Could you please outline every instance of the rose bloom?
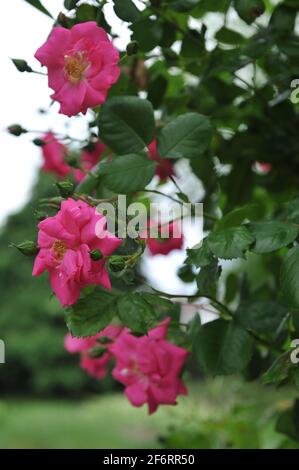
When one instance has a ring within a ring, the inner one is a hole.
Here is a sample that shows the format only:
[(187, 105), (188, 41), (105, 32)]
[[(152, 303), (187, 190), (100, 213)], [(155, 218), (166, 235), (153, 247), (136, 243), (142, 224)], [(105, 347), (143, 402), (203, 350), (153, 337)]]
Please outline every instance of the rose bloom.
[(43, 136), (41, 140), (45, 143), (42, 147), (42, 153), (44, 162), (42, 168), (43, 171), (52, 173), (59, 177), (65, 177), (70, 171), (70, 167), (66, 163), (64, 159), (67, 152), (67, 150), (65, 146), (57, 140), (52, 132), (49, 132)]
[(97, 26), (96, 22), (90, 21), (74, 25), (71, 29), (60, 27), (54, 27), (48, 39), (37, 51), (35, 56), (41, 64), (48, 68), (48, 85), (55, 91), (50, 97), (60, 103), (60, 113), (70, 116), (76, 115), (81, 112), (85, 114), (88, 108), (102, 104), (106, 99), (107, 93), (110, 88), (119, 78), (120, 70), (118, 66), (119, 54), (117, 50), (113, 45), (104, 29)]
[[(49, 272), (51, 287), (63, 306), (72, 305), (79, 299), (81, 288), (91, 285), (100, 285), (106, 288), (111, 288), (109, 276), (105, 268), (105, 258), (95, 262), (90, 255), (90, 251), (98, 250), (105, 256), (111, 255), (119, 246), (123, 242), (105, 230), (106, 221), (104, 216), (97, 213), (95, 209), (82, 201), (76, 201), (70, 198), (61, 204), (61, 208), (55, 216), (47, 218), (38, 224), (38, 245), (40, 250), (35, 260), (33, 271), (33, 275), (37, 276), (45, 271)], [(96, 227), (99, 220), (104, 233), (96, 235)]]
[(112, 346), (110, 349), (116, 360), (116, 366), (112, 373), (115, 379), (121, 382), (125, 387), (125, 393), (130, 402), (138, 408), (147, 402), (150, 414), (154, 412), (160, 404), (164, 404), (175, 405), (177, 396), (187, 394), (187, 390), (180, 378), (180, 373), (188, 355), (186, 350), (173, 344), (166, 340), (167, 331), (170, 319), (166, 319), (160, 326), (149, 331), (147, 335), (140, 337), (136, 337), (129, 333), (122, 334)]
[[(153, 238), (149, 237), (147, 241), (147, 246), (150, 252), (153, 256), (160, 254), (162, 255), (166, 255), (172, 251), (178, 249), (182, 249), (184, 241), (183, 233), (182, 235), (179, 224), (177, 222), (173, 222), (166, 225), (161, 225), (158, 229), (158, 238)], [(147, 235), (146, 233), (142, 233), (140, 237), (143, 239), (146, 239)], [(151, 222), (148, 224), (152, 227), (155, 227), (157, 223)]]
[(254, 165), (254, 169), (259, 173), (265, 175), (269, 174), (270, 173), (272, 169), (272, 165), (270, 163), (266, 162), (262, 162), (256, 161)]
[[(120, 335), (123, 330), (123, 327), (110, 325), (95, 336), (84, 338), (78, 338), (74, 337), (69, 333), (65, 336), (64, 343), (65, 349), (72, 354), (76, 353), (80, 353), (80, 367), (86, 371), (90, 375), (95, 378), (100, 379), (104, 378), (107, 375), (108, 365), (112, 357), (110, 350), (114, 340)], [(98, 345), (106, 348), (106, 351), (99, 357), (92, 357), (92, 350)], [(104, 345), (98, 344), (98, 339), (102, 337), (107, 338), (112, 341)]]
[[(94, 148), (88, 149), (83, 149), (81, 153), (81, 165), (84, 170), (88, 171), (92, 169), (99, 161), (103, 152), (106, 148), (104, 144), (98, 141), (94, 144), (92, 144)], [(83, 180), (85, 176), (84, 172), (78, 169), (77, 169), (75, 170), (74, 171), (74, 176), (77, 182), (79, 182)]]
[(175, 174), (173, 164), (170, 159), (163, 159), (159, 154), (157, 148), (157, 142), (155, 138), (148, 147), (148, 155), (150, 159), (156, 161), (157, 163), (156, 171), (156, 175), (160, 178), (160, 181), (164, 181), (170, 176), (176, 175)]

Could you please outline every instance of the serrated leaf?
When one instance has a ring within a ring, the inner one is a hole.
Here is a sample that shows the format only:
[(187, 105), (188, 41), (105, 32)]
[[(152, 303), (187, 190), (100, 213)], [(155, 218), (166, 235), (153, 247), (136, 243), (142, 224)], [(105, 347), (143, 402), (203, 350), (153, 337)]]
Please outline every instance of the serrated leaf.
[(187, 249), (187, 263), (196, 267), (203, 267), (208, 265), (213, 261), (214, 257), (214, 256), (209, 247), (205, 239), (199, 247), (196, 246), (190, 249)]
[(277, 383), (281, 382), (288, 377), (289, 371), (292, 365), (290, 358), (290, 351), (286, 351), (277, 358), (271, 366), (262, 377), (263, 384)]
[(236, 208), (226, 214), (218, 221), (216, 226), (217, 230), (231, 227), (240, 225), (246, 219), (253, 220), (261, 214), (260, 206), (257, 204), (248, 204), (243, 206)]
[(115, 97), (107, 101), (102, 107), (98, 120), (100, 137), (115, 153), (120, 154), (136, 153), (144, 151), (146, 147), (150, 144), (153, 139), (155, 130), (155, 125), (152, 105), (149, 101), (133, 96), (128, 96), (124, 97)]
[(158, 152), (162, 157), (174, 159), (183, 158), (194, 158), (198, 157), (207, 150), (211, 139), (212, 131), (211, 125), (209, 120), (207, 117), (197, 113), (185, 113), (167, 124), (162, 130), (158, 138)]
[(196, 353), (198, 361), (204, 368), (208, 372), (213, 375), (227, 375), (241, 372), (248, 364), (252, 355), (252, 339), (246, 330), (240, 325), (232, 321), (226, 321), (222, 319), (218, 319), (202, 326), (196, 339)]
[(151, 304), (145, 300), (141, 294), (135, 293), (122, 296), (119, 298), (117, 303), (118, 315), (123, 325), (131, 329), (133, 332), (145, 334), (148, 330), (152, 323), (156, 318), (156, 314), (155, 310)]
[(97, 291), (97, 290), (78, 301), (67, 313), (67, 325), (73, 336), (80, 337), (86, 337), (94, 335), (106, 327), (112, 320), (116, 313), (116, 298), (113, 294), (102, 291)]
[(137, 191), (143, 190), (153, 177), (155, 173), (156, 166), (156, 162), (152, 161), (146, 156), (134, 154), (128, 154), (130, 155), (125, 155), (114, 157), (111, 162), (104, 162), (100, 167), (99, 174), (105, 186), (112, 191), (119, 194), (126, 194)]
[(216, 231), (210, 234), (207, 240), (208, 245), (213, 254), (217, 257), (224, 259), (243, 258), (246, 250), (248, 250), (255, 240), (245, 226), (240, 226), (238, 227), (233, 227), (226, 229)]
[(236, 319), (246, 328), (248, 328), (260, 333), (268, 334), (275, 333), (279, 326), (288, 313), (288, 309), (284, 306), (274, 301), (268, 301), (255, 300), (251, 301), (247, 301), (240, 304), (236, 312)]
[(263, 222), (259, 222), (253, 223), (246, 225), (246, 226), (255, 239), (256, 240), (252, 248), (255, 253), (267, 253), (275, 251), (291, 243), (295, 240), (298, 235), (298, 228), (294, 224), (286, 223), (278, 221), (267, 221)]

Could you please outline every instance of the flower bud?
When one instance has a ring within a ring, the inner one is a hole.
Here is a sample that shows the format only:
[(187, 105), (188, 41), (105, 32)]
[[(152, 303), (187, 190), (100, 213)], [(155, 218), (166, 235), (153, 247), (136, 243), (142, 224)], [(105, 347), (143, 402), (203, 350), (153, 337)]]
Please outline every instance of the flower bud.
[(43, 140), (39, 138), (36, 138), (31, 142), (35, 143), (33, 144), (40, 147), (44, 147), (42, 146), (46, 145), (46, 142)]
[(14, 125), (10, 125), (7, 129), (7, 131), (11, 134), (15, 136), (20, 136), (22, 134), (27, 133), (27, 130), (22, 127), (21, 125), (17, 124), (12, 124)]
[(67, 154), (64, 158), (66, 162), (70, 167), (75, 168), (80, 168), (80, 164), (77, 156), (73, 154)]
[(139, 48), (139, 45), (137, 41), (132, 41), (127, 45), (126, 49), (127, 55), (130, 56), (134, 55), (138, 52)]
[(25, 60), (21, 59), (11, 59), (18, 71), (23, 72), (33, 72), (32, 68), (31, 68)]
[(28, 256), (33, 256), (37, 255), (38, 251), (39, 251), (38, 247), (35, 242), (27, 240), (17, 245), (16, 244), (12, 244), (10, 245), (18, 249), (23, 255)]
[(93, 250), (89, 252), (90, 256), (93, 259), (91, 260), (97, 261), (101, 260), (103, 257), (102, 253), (98, 250)]
[(73, 194), (74, 190), (74, 185), (71, 181), (65, 180), (67, 181), (60, 181), (55, 183), (60, 195), (64, 198), (68, 198), (69, 197)]

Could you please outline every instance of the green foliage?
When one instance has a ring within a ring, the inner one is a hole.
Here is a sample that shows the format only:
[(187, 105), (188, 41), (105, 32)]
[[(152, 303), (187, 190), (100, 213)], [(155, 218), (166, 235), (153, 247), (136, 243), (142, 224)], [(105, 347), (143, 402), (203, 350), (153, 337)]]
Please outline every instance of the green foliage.
[(156, 163), (143, 155), (131, 154), (115, 157), (111, 162), (103, 163), (99, 169), (99, 175), (102, 179), (106, 187), (115, 192), (121, 194), (126, 194), (137, 191), (143, 190), (147, 184), (151, 181), (155, 173)]
[(252, 353), (252, 340), (246, 330), (240, 325), (233, 321), (228, 321), (220, 319), (206, 324), (202, 326), (196, 338), (196, 352), (199, 363), (212, 375), (227, 375), (242, 371), (249, 363)]
[(152, 106), (148, 101), (135, 97), (128, 96), (109, 99), (102, 108), (99, 117), (99, 129), (102, 140), (113, 149), (116, 153), (121, 155), (141, 152), (153, 139), (155, 126)]
[(158, 148), (159, 154), (163, 157), (171, 158), (175, 159), (184, 157), (187, 158), (194, 158), (198, 157), (205, 152), (209, 144), (211, 137), (211, 128), (209, 120), (206, 117), (196, 113), (186, 113), (167, 124), (162, 130), (158, 138)]

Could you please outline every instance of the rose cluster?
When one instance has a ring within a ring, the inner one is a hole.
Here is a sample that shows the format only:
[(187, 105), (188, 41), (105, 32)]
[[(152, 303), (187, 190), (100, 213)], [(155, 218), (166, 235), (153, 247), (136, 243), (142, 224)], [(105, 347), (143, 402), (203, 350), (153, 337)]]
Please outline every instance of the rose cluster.
[[(187, 395), (187, 390), (180, 378), (181, 372), (189, 353), (184, 349), (173, 344), (166, 339), (170, 319), (168, 318), (157, 327), (149, 331), (147, 335), (135, 337), (128, 329), (115, 326), (109, 326), (93, 337), (83, 338), (75, 338), (68, 334), (65, 339), (65, 348), (69, 353), (80, 353), (80, 366), (93, 377), (101, 379), (107, 374), (109, 362), (114, 359), (115, 366), (112, 372), (113, 377), (125, 386), (125, 393), (130, 402), (138, 408), (147, 402), (150, 414), (156, 411), (160, 404), (174, 405), (178, 395)], [(100, 350), (100, 356), (96, 358), (96, 347)], [(104, 345), (101, 340), (105, 340)]]

